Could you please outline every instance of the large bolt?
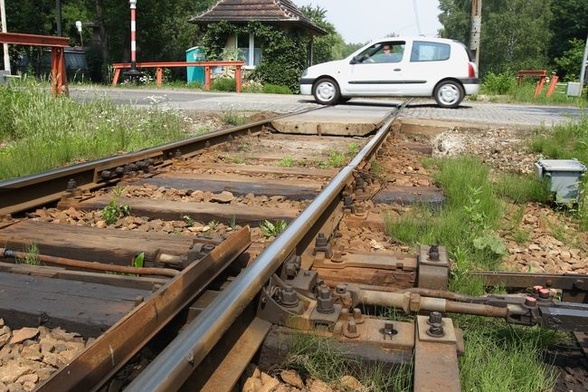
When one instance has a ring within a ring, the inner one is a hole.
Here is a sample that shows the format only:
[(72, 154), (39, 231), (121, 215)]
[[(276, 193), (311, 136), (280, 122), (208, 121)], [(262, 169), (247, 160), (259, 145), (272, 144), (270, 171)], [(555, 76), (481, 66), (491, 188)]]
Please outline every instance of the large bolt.
[(429, 318), (426, 322), (430, 325), (437, 324), (441, 324), (443, 323), (442, 319), (442, 315), (441, 313), (437, 311), (434, 311), (430, 313)]
[(341, 311), (340, 315), (340, 319), (344, 321), (348, 321), (349, 319), (349, 309), (345, 308), (344, 307)]
[(335, 311), (333, 298), (331, 295), (330, 289), (326, 286), (322, 286), (318, 288), (317, 309), (318, 313), (332, 313)]
[(385, 322), (384, 326), (381, 330), (380, 328), (380, 333), (382, 333), (384, 340), (388, 339), (392, 339), (393, 336), (399, 332), (393, 328), (393, 323), (389, 322)]
[(292, 286), (290, 285), (285, 285), (281, 292), (281, 297), (280, 302), (282, 306), (291, 308), (297, 306), (299, 302), (298, 303), (298, 298), (296, 293)]
[(539, 298), (542, 299), (549, 299), (550, 295), (550, 290), (544, 288), (539, 290)]
[(362, 324), (364, 321), (362, 313), (360, 309), (358, 308), (354, 308), (353, 311), (353, 317), (354, 321), (358, 324)]
[(344, 331), (344, 336), (348, 338), (355, 338), (359, 337), (359, 335), (355, 321), (351, 320), (349, 320), (347, 324), (347, 326)]
[(443, 327), (442, 313), (435, 311), (430, 313), (429, 318), (426, 322), (431, 326), (427, 330), (427, 335), (434, 337), (441, 337), (445, 335)]
[(431, 245), (429, 251), (428, 255), (430, 261), (439, 261), (440, 259), (439, 253), (439, 249), (438, 245)]
[(443, 327), (440, 325), (431, 325), (427, 331), (427, 334), (433, 337), (441, 337), (445, 335)]
[(325, 247), (328, 243), (327, 238), (326, 238), (324, 233), (323, 232), (319, 232), (316, 238), (315, 242), (315, 246), (318, 247)]
[(533, 287), (533, 293), (535, 294), (539, 294), (539, 291), (544, 288), (542, 287), (544, 286), (536, 285), (534, 286)]
[(77, 187), (77, 181), (76, 183), (75, 179), (69, 179), (67, 184), (67, 188), (66, 191), (69, 192), (73, 192)]
[(537, 304), (537, 300), (535, 297), (527, 296), (525, 298), (524, 305), (528, 307), (535, 307)]

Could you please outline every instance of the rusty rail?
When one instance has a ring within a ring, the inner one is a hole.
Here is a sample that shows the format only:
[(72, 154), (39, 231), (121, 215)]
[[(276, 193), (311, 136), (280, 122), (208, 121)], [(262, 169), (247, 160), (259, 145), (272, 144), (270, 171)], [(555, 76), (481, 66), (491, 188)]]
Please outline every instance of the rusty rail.
[(91, 391), (95, 391), (129, 360), (152, 338), (183, 308), (203, 292), (208, 285), (249, 246), (251, 240), (249, 227), (245, 227), (220, 244), (201, 260), (192, 264), (179, 275), (159, 290), (148, 300), (141, 304), (102, 335), (89, 347), (71, 362), (56, 373), (36, 390), (40, 392)]

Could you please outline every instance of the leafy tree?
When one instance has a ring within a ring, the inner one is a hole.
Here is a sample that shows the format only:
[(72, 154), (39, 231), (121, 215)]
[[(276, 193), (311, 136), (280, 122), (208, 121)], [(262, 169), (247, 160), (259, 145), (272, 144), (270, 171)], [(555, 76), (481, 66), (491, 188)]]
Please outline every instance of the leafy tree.
[[(550, 27), (553, 33), (553, 38), (550, 44), (549, 54), (553, 58), (562, 57), (563, 53), (573, 48), (574, 43), (574, 39), (585, 40), (588, 33), (588, 2), (585, 0), (569, 0), (561, 1), (553, 0), (551, 6), (553, 16)], [(580, 60), (577, 67), (580, 67)]]
[(550, 4), (551, 0), (493, 0), (495, 1), (483, 3), (489, 5), (482, 11), (487, 15), (482, 27), (480, 61), (483, 73), (490, 72), (499, 73), (511, 71), (515, 72), (522, 69), (542, 69), (548, 66), (547, 50), (551, 36), (549, 25), (551, 19)]
[[(492, 0), (483, 3), (482, 16), (482, 27), (480, 47), (480, 75), (490, 72), (498, 74), (508, 72), (517, 71), (524, 68), (544, 68), (548, 65), (547, 51), (551, 36), (549, 27), (552, 15), (550, 10), (551, 0)], [(442, 12), (439, 18), (444, 27), (441, 32), (441, 36), (462, 41), (467, 45), (470, 39), (471, 21), (471, 1), (465, 0), (440, 0), (440, 8)]]
[(582, 61), (583, 61), (583, 55), (585, 48), (585, 40), (573, 39), (567, 45), (571, 48), (562, 53), (561, 57), (558, 57), (554, 59), (557, 69), (557, 74), (562, 75), (563, 81), (574, 81), (578, 80), (580, 74)]
[(313, 7), (309, 5), (301, 7), (300, 10), (311, 20), (318, 26), (322, 28), (328, 32), (328, 34), (323, 36), (316, 36), (313, 41), (313, 60), (314, 64), (344, 58), (343, 53), (345, 46), (344, 40), (336, 30), (333, 24), (325, 20), (327, 11), (319, 6)]
[(467, 44), (469, 43), (469, 38), (471, 27), (471, 0), (439, 0), (439, 8), (442, 12), (439, 16), (439, 20), (443, 26), (440, 32), (440, 37), (455, 39)]

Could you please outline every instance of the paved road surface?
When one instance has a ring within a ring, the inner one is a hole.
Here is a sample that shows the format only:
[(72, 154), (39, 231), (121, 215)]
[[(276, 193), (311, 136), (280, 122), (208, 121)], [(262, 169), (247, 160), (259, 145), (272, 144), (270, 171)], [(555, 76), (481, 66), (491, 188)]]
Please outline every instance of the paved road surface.
[[(184, 90), (111, 88), (89, 88), (70, 86), (70, 94), (73, 99), (83, 100), (98, 97), (106, 97), (120, 104), (131, 104), (141, 106), (156, 106), (189, 110), (214, 111), (226, 112), (231, 111), (266, 111), (280, 113), (296, 112), (321, 106), (312, 101), (309, 96), (291, 95), (205, 92)], [(479, 122), (499, 125), (528, 126), (549, 126), (577, 119), (588, 112), (574, 107), (501, 104), (488, 102), (466, 101), (457, 109), (443, 109), (436, 107), (433, 100), (416, 99), (407, 107), (402, 117), (407, 118), (470, 122)], [(395, 109), (402, 99), (353, 99), (345, 105), (351, 109), (365, 106)]]

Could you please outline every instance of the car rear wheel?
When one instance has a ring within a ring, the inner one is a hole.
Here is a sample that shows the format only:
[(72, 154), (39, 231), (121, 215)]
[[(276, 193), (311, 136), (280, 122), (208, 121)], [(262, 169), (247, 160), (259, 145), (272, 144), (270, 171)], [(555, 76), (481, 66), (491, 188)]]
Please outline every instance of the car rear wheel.
[(339, 101), (340, 93), (339, 88), (337, 84), (333, 79), (329, 78), (320, 78), (315, 84), (313, 90), (313, 95), (316, 101), (321, 104), (327, 105), (331, 105), (335, 104)]
[(460, 83), (456, 81), (448, 80), (442, 82), (437, 85), (434, 91), (434, 98), (438, 106), (445, 108), (454, 108), (458, 106), (462, 101), (465, 95), (464, 90)]

